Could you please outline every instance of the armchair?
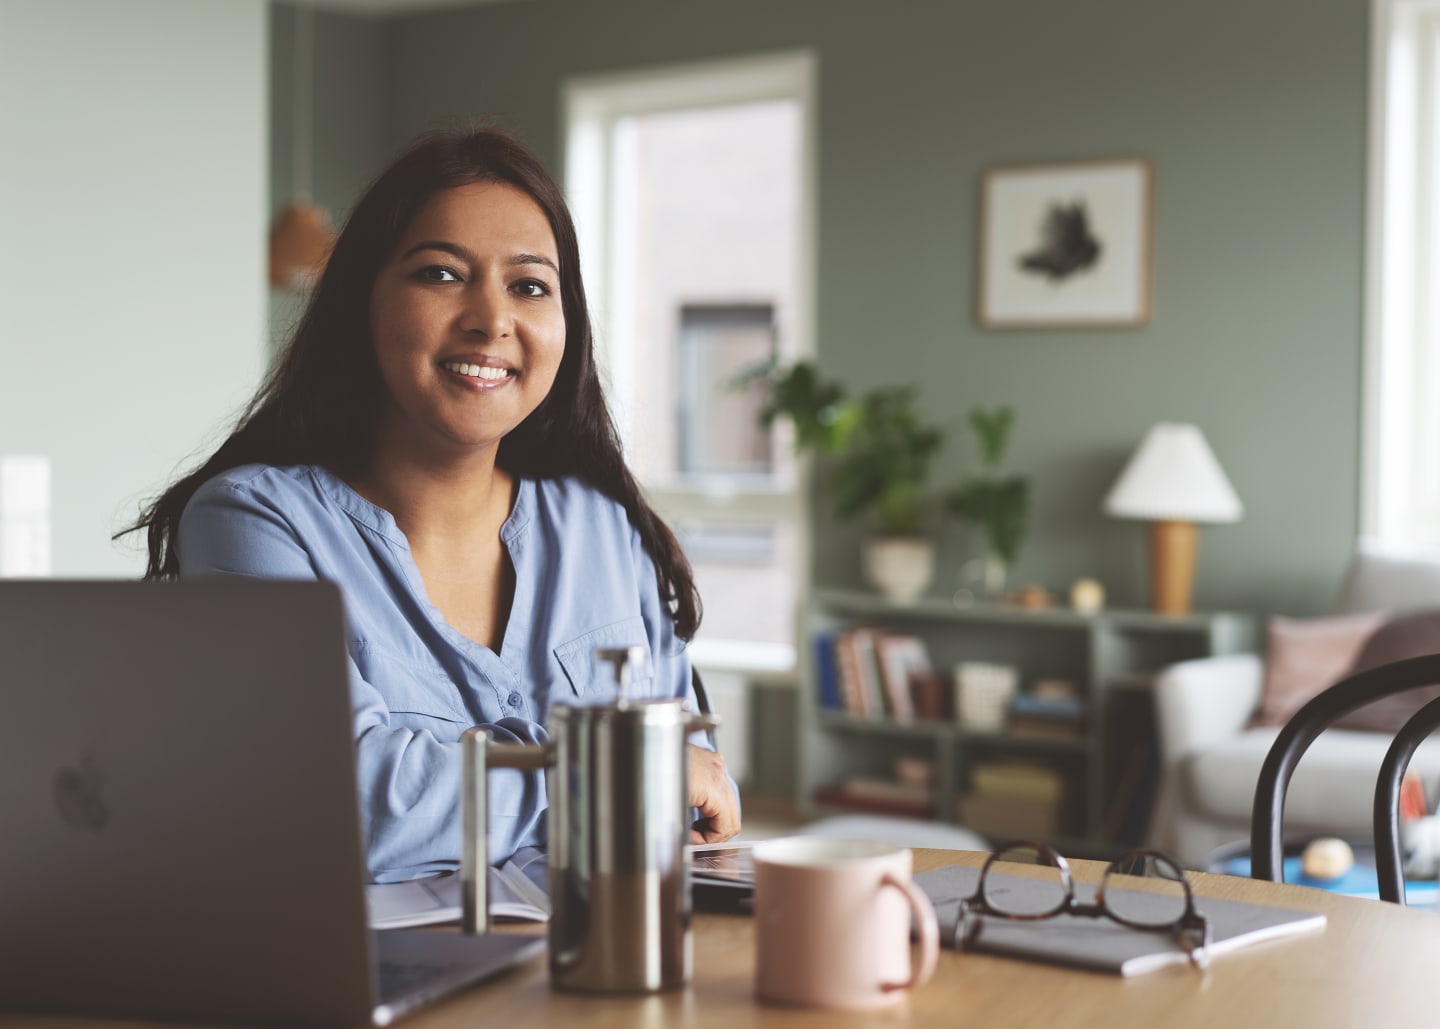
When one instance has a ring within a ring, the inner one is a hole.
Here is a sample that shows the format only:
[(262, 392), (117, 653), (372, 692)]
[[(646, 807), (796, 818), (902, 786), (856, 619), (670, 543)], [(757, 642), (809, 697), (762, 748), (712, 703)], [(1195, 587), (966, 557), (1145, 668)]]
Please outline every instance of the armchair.
[[(1184, 662), (1169, 667), (1158, 677), (1155, 696), (1161, 759), (1161, 786), (1152, 827), (1152, 843), (1171, 851), (1186, 867), (1204, 867), (1210, 854), (1223, 844), (1248, 838), (1256, 786), (1264, 760), (1279, 731), (1278, 727), (1248, 728), (1261, 697), (1266, 667), (1260, 655), (1228, 655)], [(1313, 743), (1295, 772), (1285, 806), (1285, 832), (1296, 834), (1324, 834), (1368, 838), (1371, 832), (1374, 782), (1392, 735), (1348, 729), (1330, 729)], [(1393, 612), (1440, 606), (1440, 558), (1397, 555), (1362, 540), (1343, 585), (1336, 613)], [(1440, 739), (1421, 745), (1411, 762), (1433, 799), (1440, 784)]]

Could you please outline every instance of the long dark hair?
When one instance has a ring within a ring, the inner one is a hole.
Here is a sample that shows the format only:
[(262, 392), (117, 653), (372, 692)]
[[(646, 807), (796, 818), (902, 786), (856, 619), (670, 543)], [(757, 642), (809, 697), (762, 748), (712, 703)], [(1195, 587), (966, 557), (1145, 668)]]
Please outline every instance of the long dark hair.
[(623, 505), (655, 566), (659, 587), (681, 638), (692, 639), (702, 614), (691, 568), (672, 532), (645, 500), (625, 462), (597, 374), (575, 230), (560, 189), (535, 156), (509, 135), (487, 127), (434, 132), (419, 138), (367, 189), (350, 215), (295, 334), (229, 437), (208, 460), (160, 494), (126, 532), (146, 530), (149, 555), (145, 579), (173, 579), (179, 576), (177, 544), (181, 514), (199, 486), (224, 471), (248, 463), (323, 465), (346, 479), (363, 473), (374, 449), (383, 390), (371, 338), (369, 297), (377, 275), (411, 220), (437, 191), (478, 182), (504, 182), (525, 192), (545, 211), (558, 248), (562, 302), (568, 336), (553, 388), (535, 411), (501, 441), (496, 461), (516, 476), (538, 479), (573, 475)]

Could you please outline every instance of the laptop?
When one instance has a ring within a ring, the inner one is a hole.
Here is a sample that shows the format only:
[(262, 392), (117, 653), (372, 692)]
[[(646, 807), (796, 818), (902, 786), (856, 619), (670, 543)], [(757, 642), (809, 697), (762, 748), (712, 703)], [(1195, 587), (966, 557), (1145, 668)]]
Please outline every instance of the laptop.
[(190, 582), (0, 581), (0, 1010), (65, 1011), (231, 1021), (383, 1025), (415, 1007), (495, 974), (542, 951), (544, 939), (518, 935), (469, 936), (424, 930), (371, 931), (367, 926), (366, 873), (356, 787), (341, 596), (332, 583), (215, 579)]

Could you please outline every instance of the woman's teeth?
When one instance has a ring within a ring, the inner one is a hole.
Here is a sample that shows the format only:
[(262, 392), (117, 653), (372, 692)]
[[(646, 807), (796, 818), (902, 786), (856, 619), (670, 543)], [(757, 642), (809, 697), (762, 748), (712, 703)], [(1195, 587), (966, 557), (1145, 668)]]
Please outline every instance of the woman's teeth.
[(508, 377), (511, 373), (509, 369), (492, 366), (483, 366), (458, 362), (448, 361), (442, 363), (442, 367), (450, 371), (469, 377), (490, 380), (498, 380)]

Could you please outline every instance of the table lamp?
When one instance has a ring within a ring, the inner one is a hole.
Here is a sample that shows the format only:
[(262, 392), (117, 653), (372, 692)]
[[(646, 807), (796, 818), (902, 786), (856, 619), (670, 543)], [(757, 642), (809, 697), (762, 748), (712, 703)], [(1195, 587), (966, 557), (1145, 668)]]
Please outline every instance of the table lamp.
[(1244, 508), (1197, 425), (1160, 422), (1151, 428), (1104, 501), (1104, 512), (1115, 517), (1149, 520), (1150, 524), (1151, 602), (1156, 612), (1179, 615), (1190, 611), (1197, 543), (1196, 522), (1231, 522), (1239, 520)]

